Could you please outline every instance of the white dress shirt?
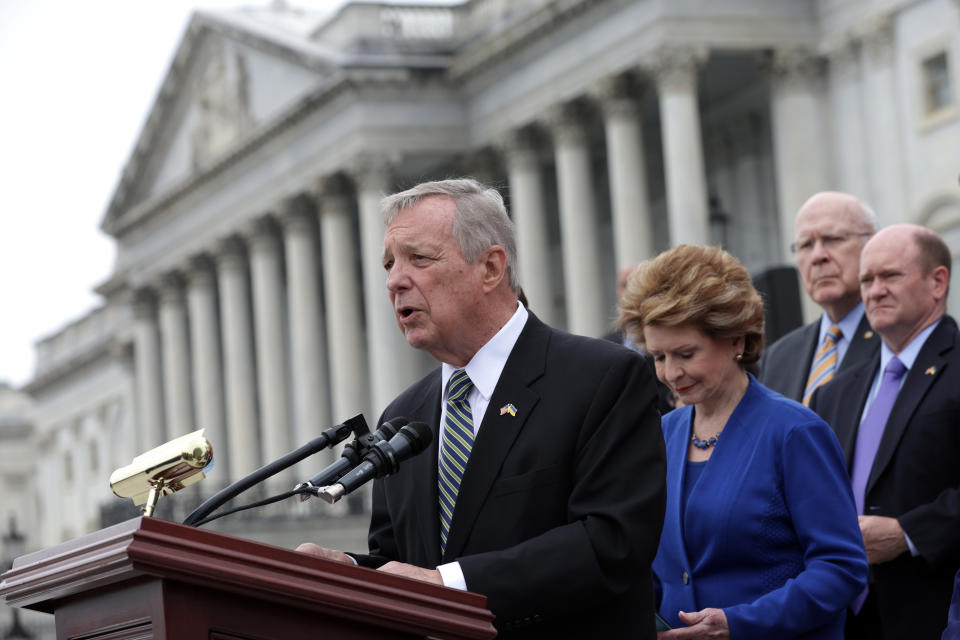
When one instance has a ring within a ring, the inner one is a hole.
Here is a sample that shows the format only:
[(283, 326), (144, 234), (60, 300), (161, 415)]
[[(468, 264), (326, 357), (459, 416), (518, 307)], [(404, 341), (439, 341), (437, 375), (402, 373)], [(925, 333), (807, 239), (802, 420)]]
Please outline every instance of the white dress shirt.
[[(473, 385), (468, 397), (473, 419), (473, 430), (476, 437), (493, 393), (509, 356), (517, 341), (529, 315), (525, 307), (518, 303), (518, 308), (508, 321), (495, 336), (482, 346), (464, 368)], [(445, 586), (463, 590), (467, 589), (464, 575), (458, 561), (437, 566)], [(441, 399), (441, 418), (437, 442), (442, 442), (446, 414), (447, 384), (451, 376), (459, 368), (443, 362), (441, 373), (442, 392)]]

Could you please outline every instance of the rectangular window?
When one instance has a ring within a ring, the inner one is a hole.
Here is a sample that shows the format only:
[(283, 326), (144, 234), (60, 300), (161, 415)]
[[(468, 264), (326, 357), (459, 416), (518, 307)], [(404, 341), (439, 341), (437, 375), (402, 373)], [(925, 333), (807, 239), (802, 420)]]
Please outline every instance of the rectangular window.
[(947, 53), (943, 51), (922, 60), (922, 72), (924, 96), (924, 111), (927, 116), (933, 115), (940, 111), (948, 108), (952, 105), (953, 99)]

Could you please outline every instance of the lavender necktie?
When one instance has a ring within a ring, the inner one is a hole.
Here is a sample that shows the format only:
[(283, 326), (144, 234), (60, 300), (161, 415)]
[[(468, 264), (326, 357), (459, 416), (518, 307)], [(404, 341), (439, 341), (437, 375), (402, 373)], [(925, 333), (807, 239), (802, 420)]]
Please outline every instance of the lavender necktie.
[[(878, 392), (863, 421), (858, 432), (851, 472), (851, 481), (858, 514), (864, 514), (866, 487), (877, 451), (889, 416), (898, 394), (901, 380), (907, 369), (897, 357), (893, 357), (886, 366)], [(855, 614), (859, 612), (866, 598), (867, 588), (855, 599), (851, 606)]]

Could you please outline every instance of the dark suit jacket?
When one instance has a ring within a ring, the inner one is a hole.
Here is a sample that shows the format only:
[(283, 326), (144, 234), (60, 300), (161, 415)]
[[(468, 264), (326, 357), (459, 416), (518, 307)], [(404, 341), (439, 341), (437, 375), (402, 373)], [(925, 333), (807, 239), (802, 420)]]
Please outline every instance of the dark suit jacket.
[[(938, 639), (945, 626), (954, 576), (960, 568), (960, 337), (955, 320), (945, 315), (936, 329), (930, 334), (905, 380), (887, 422), (866, 487), (865, 512), (869, 515), (896, 517), (921, 554), (914, 559), (908, 552), (889, 562), (871, 566), (870, 586), (878, 601), (883, 628), (893, 638)], [(810, 405), (834, 428), (850, 468), (863, 408), (879, 364), (879, 353), (868, 361), (837, 375), (831, 383), (816, 390)]]
[[(814, 355), (819, 345), (819, 333), (820, 319), (814, 322), (789, 332), (767, 348), (760, 361), (760, 382), (769, 388), (801, 403)], [(838, 368), (838, 372), (843, 371), (877, 354), (880, 346), (880, 338), (871, 330), (865, 313)]]
[[(662, 416), (674, 409), (674, 404), (673, 395), (668, 386), (661, 382), (656, 376), (655, 364), (653, 358), (648, 354), (644, 354), (644, 359), (654, 377), (656, 383), (657, 397), (657, 408)], [(623, 343), (623, 334), (617, 330), (604, 335), (602, 339), (611, 342), (618, 344), (627, 348)]]
[[(404, 464), (396, 475), (375, 482), (369, 543), (371, 556), (359, 560), (370, 567), (389, 558), (428, 568), (459, 560), (469, 590), (486, 595), (501, 638), (556, 638), (561, 637), (654, 638), (654, 602), (651, 568), (662, 526), (665, 504), (665, 454), (652, 377), (640, 355), (612, 344), (551, 329), (531, 314), (504, 368), (482, 421), (460, 489), (444, 557), (440, 555), (437, 479), (437, 437), (427, 451)], [(406, 390), (384, 411), (384, 418), (400, 415), (428, 423), (437, 434), (440, 417), (441, 378), (439, 368)], [(499, 412), (508, 402), (516, 406), (516, 417)]]

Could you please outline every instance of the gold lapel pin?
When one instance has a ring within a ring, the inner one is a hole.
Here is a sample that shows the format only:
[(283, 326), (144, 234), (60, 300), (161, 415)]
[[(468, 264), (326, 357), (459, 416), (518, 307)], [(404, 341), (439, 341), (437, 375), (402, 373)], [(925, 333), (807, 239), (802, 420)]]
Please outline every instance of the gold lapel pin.
[(511, 416), (516, 416), (517, 410), (515, 406), (511, 403), (509, 403), (500, 408), (500, 415), (502, 416), (508, 414)]
[(872, 330), (868, 330), (863, 334), (864, 339), (870, 339), (874, 336), (874, 332)]
[(925, 370), (925, 375), (935, 375), (936, 371), (936, 367), (931, 366)]

